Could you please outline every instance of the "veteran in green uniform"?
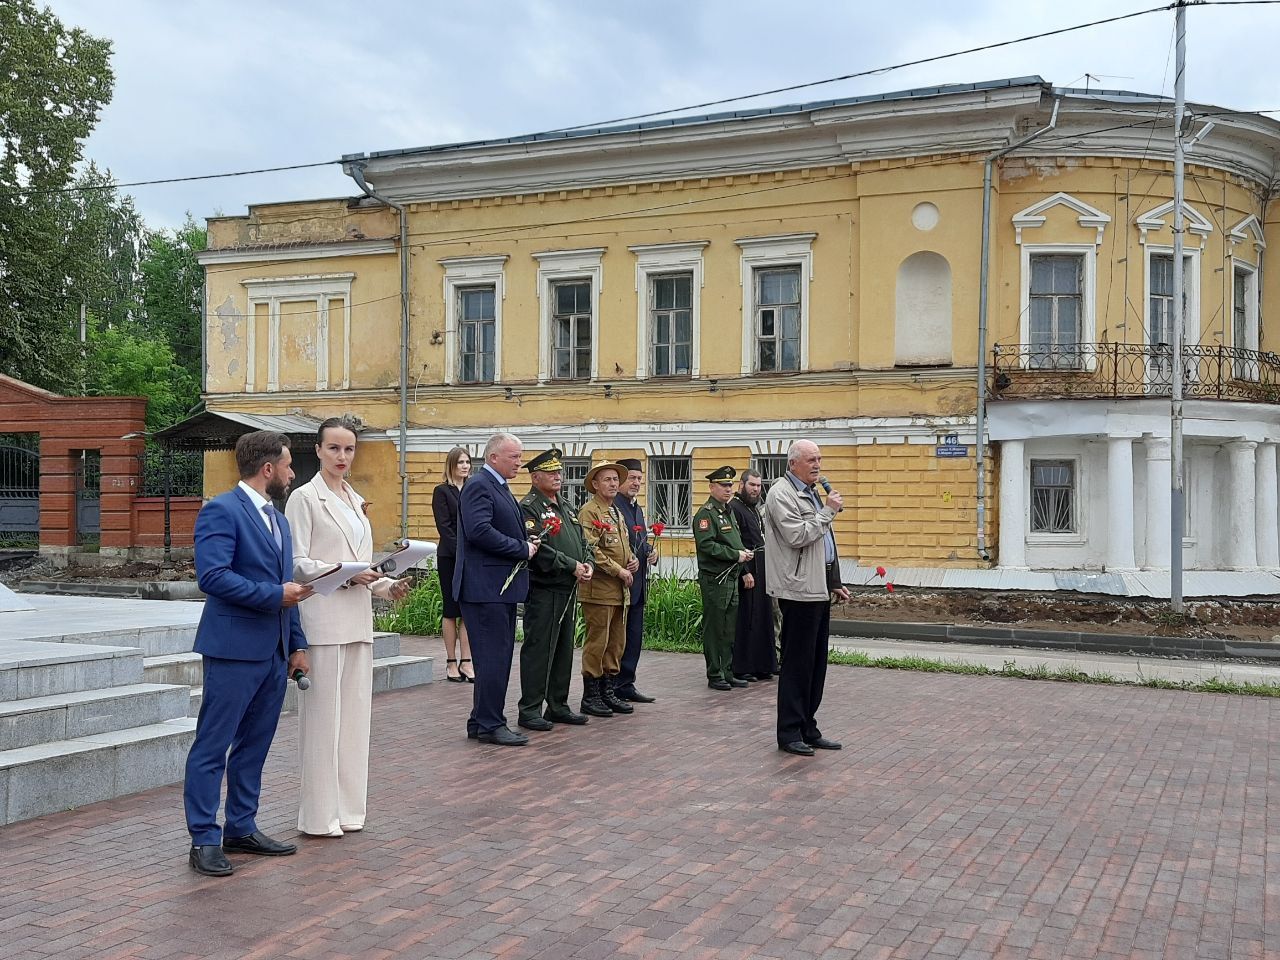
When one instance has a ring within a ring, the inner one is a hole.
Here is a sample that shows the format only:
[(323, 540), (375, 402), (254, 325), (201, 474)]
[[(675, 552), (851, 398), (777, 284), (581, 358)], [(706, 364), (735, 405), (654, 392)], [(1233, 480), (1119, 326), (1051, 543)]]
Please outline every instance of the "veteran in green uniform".
[(574, 635), (577, 619), (577, 585), (591, 581), (593, 570), (589, 548), (574, 514), (561, 500), (562, 472), (561, 451), (553, 448), (531, 459), (524, 467), (530, 474), (532, 487), (520, 504), (526, 520), (526, 528), (540, 537), (541, 547), (529, 562), (530, 588), (524, 607), (524, 637), (520, 652), (521, 695), (518, 707), (518, 725), (527, 729), (543, 731), (552, 729), (553, 723), (586, 724), (589, 718), (572, 710), (567, 701), (573, 666)]
[(744, 547), (736, 521), (728, 504), (732, 496), (732, 482), (737, 472), (731, 466), (723, 466), (706, 475), (710, 486), (710, 497), (694, 516), (693, 523), (702, 607), (703, 646), (709, 688), (720, 690), (748, 686), (747, 682), (736, 678), (732, 672), (731, 665), (738, 604), (738, 581), (744, 571), (742, 565), (750, 561), (754, 554)]

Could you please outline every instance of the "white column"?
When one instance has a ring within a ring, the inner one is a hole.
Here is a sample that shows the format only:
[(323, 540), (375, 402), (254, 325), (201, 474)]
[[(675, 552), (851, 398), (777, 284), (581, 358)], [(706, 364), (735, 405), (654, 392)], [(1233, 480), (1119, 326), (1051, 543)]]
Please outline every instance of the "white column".
[(1004, 440), (1000, 445), (999, 520), (999, 567), (1026, 568), (1025, 542), (1027, 519), (1027, 489), (1025, 459), (1025, 445), (1023, 440)]
[(1253, 569), (1258, 565), (1255, 493), (1255, 456), (1256, 442), (1238, 439), (1226, 443), (1229, 460), (1227, 502), (1228, 510), (1227, 567), (1234, 569)]
[(1171, 491), (1170, 439), (1148, 436), (1143, 437), (1146, 459), (1145, 481), (1146, 487), (1146, 525), (1144, 569), (1168, 569), (1170, 565), (1170, 513)]
[(1260, 444), (1256, 452), (1255, 481), (1257, 500), (1257, 561), (1259, 566), (1272, 569), (1280, 567), (1280, 518), (1278, 514), (1277, 479), (1277, 445), (1273, 442), (1265, 442)]
[(1108, 437), (1107, 456), (1108, 523), (1106, 565), (1108, 570), (1132, 569), (1136, 567), (1135, 555), (1133, 511), (1134, 507), (1132, 441), (1131, 437)]

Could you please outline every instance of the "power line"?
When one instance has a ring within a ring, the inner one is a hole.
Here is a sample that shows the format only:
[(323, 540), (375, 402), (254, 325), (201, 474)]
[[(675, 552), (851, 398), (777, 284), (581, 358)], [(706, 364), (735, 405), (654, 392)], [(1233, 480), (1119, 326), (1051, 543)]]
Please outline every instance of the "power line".
[(83, 185), (75, 185), (57, 188), (15, 188), (0, 195), (4, 197), (46, 195), (77, 192), (89, 192), (141, 186), (145, 186), (238, 177), (321, 167), (341, 164), (341, 160), (328, 161), (270, 167), (239, 171), (118, 183)]

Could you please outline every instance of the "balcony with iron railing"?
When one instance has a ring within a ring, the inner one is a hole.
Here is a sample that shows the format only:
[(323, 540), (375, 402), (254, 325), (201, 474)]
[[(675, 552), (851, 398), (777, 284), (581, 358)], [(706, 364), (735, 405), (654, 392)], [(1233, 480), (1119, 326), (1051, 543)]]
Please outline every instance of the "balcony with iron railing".
[[(987, 394), (990, 400), (1052, 399), (1169, 398), (1173, 371), (1172, 348), (1165, 344), (1079, 343), (1053, 345), (1003, 344), (994, 347)], [(1183, 395), (1189, 399), (1211, 399), (1280, 404), (1280, 356), (1274, 353), (1219, 346), (1190, 345), (1182, 347)]]

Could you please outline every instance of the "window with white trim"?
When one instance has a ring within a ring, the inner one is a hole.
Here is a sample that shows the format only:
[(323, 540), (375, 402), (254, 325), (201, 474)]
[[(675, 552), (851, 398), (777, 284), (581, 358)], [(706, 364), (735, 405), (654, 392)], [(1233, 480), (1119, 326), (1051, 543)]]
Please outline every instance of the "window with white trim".
[(1036, 254), (1029, 257), (1030, 281), (1028, 297), (1028, 366), (1034, 369), (1078, 369), (1081, 364), (1082, 325), (1084, 310), (1084, 255), (1068, 254)]
[(1077, 532), (1076, 504), (1077, 500), (1076, 460), (1051, 460), (1031, 459), (1030, 464), (1030, 532), (1046, 534), (1073, 534)]
[(502, 309), (505, 298), (505, 271), (506, 255), (448, 258), (439, 261), (444, 268), (445, 336), (445, 384), (495, 383), (501, 380)]
[(648, 517), (651, 522), (661, 522), (671, 529), (687, 531), (691, 529), (692, 513), (692, 459), (686, 456), (649, 456), (648, 461)]
[(590, 468), (590, 458), (570, 457), (562, 457), (562, 485), (559, 497), (569, 511), (576, 514), (586, 502), (589, 496), (585, 488), (585, 478)]
[(803, 371), (809, 369), (809, 285), (813, 280), (813, 260), (812, 245), (817, 233), (765, 237), (742, 238), (735, 241), (741, 249), (741, 282), (743, 290), (743, 312), (742, 373)]
[[(1250, 265), (1235, 262), (1233, 268), (1232, 327), (1232, 346), (1240, 350), (1258, 351), (1259, 342), (1257, 270)], [(1257, 381), (1260, 375), (1258, 359), (1250, 357), (1236, 357), (1234, 364), (1234, 374), (1236, 378)]]
[(693, 312), (692, 305), (693, 275), (689, 273), (654, 275), (649, 277), (649, 325), (651, 344), (650, 372), (654, 377), (689, 376), (692, 371)]
[(603, 285), (602, 259), (606, 248), (551, 251), (532, 254), (539, 264), (537, 277), (539, 306), (539, 380), (594, 380), (598, 377), (599, 303)]
[(496, 299), (494, 285), (474, 287), (459, 287), (458, 292), (458, 306), (460, 350), (459, 383), (493, 383), (495, 379), (495, 341), (496, 319), (495, 307)]
[(683, 241), (674, 243), (636, 245), (628, 248), (636, 257), (637, 335), (636, 377), (698, 377), (700, 364), (700, 296), (703, 283), (703, 251), (710, 241)]
[[(1147, 249), (1147, 311), (1144, 332), (1148, 349), (1146, 360), (1146, 382), (1160, 393), (1169, 387), (1172, 381), (1171, 345), (1176, 313), (1173, 294), (1174, 262), (1171, 249), (1148, 244)], [(1199, 339), (1198, 305), (1199, 301), (1198, 278), (1199, 250), (1184, 253), (1183, 290), (1184, 307), (1182, 339), (1184, 345), (1196, 345)], [(1189, 381), (1198, 378), (1201, 364), (1193, 357), (1184, 360), (1184, 378)]]
[(550, 286), (553, 302), (552, 325), (552, 378), (557, 380), (590, 379), (592, 375), (592, 328), (593, 324), (591, 280), (556, 281)]
[(761, 475), (763, 488), (766, 493), (773, 481), (785, 477), (787, 470), (787, 456), (783, 454), (756, 454), (751, 457), (750, 467)]

